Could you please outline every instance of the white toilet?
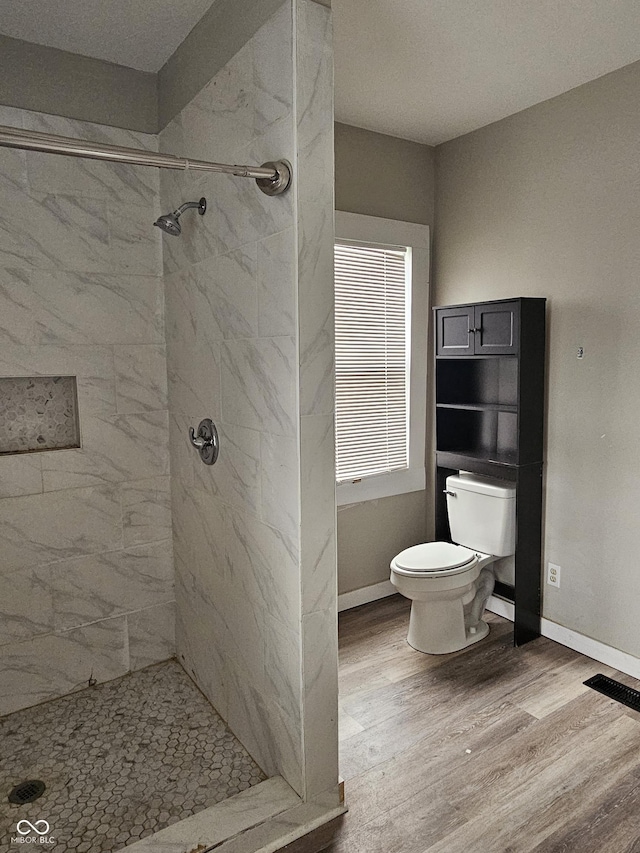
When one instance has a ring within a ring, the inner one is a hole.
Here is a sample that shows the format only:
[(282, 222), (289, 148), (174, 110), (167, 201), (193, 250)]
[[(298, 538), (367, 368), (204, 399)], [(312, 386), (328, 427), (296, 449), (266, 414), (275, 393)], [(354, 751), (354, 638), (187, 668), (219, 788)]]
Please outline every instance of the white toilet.
[(431, 654), (444, 654), (460, 650), (484, 638), (490, 630), (482, 617), (487, 600), (493, 590), (495, 580), (491, 564), (498, 558), (514, 554), (515, 548), (516, 486), (507, 482), (461, 471), (446, 480), (447, 509), (452, 539), (459, 545), (446, 542), (430, 542), (405, 549), (392, 560), (390, 580), (397, 590), (412, 601), (408, 639), (408, 643), (419, 651)]

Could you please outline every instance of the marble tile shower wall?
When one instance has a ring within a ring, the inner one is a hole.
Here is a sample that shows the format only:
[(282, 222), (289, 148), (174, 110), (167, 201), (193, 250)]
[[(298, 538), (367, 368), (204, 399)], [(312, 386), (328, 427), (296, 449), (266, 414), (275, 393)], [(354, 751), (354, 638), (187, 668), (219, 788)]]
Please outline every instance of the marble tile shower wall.
[[(182, 239), (164, 241), (174, 544), (176, 566), (177, 650), (188, 670), (267, 774), (280, 773), (305, 799), (335, 791), (337, 779), (337, 683), (334, 465), (333, 456), (333, 177), (330, 10), (307, 0), (287, 0), (277, 14), (253, 37), (160, 135), (161, 149), (197, 158), (255, 163), (286, 157), (295, 165), (293, 190), (275, 199), (262, 195), (253, 183), (220, 175), (202, 176), (164, 172), (160, 178), (163, 209), (205, 194), (209, 205), (206, 216), (185, 218)], [(220, 461), (212, 468), (204, 467), (185, 442), (186, 430), (206, 416), (218, 423), (221, 441)]]
[[(90, 678), (105, 681), (170, 656), (174, 649), (173, 622), (174, 600), (169, 485), (169, 440), (160, 234), (150, 226), (159, 211), (159, 177), (156, 170), (1, 149), (0, 162), (0, 376), (75, 375), (77, 381), (82, 448), (0, 458), (0, 715), (85, 686)], [(157, 148), (157, 137), (0, 107), (0, 123), (135, 147)]]
[[(201, 177), (166, 172), (161, 177), (161, 202), (168, 209), (187, 199), (206, 195), (209, 206), (205, 217), (185, 219), (182, 241), (165, 239), (165, 279), (168, 320), (167, 334), (177, 612), (176, 637), (178, 652), (190, 672), (241, 741), (268, 774), (281, 773), (298, 792), (304, 792), (300, 547), (300, 487), (296, 190), (272, 199), (260, 193), (254, 182), (217, 175)], [(283, 158), (296, 162), (292, 2), (287, 1), (161, 134), (161, 149), (224, 162), (256, 163)], [(185, 431), (204, 417), (212, 417), (219, 427), (221, 448), (218, 464), (207, 469), (184, 444)]]
[(337, 696), (337, 593), (334, 429), (334, 194), (332, 18), (328, 8), (310, 0), (296, 0), (296, 90), (297, 176), (299, 365), (301, 476), (301, 533), (300, 548), (302, 608), (303, 719), (306, 797), (311, 799), (334, 792), (338, 763)]

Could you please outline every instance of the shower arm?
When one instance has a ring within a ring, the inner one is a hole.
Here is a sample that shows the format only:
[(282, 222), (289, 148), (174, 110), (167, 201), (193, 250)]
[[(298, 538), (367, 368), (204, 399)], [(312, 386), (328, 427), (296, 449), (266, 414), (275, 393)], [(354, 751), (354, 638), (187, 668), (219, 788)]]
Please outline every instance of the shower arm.
[(290, 164), (286, 160), (270, 161), (260, 166), (230, 165), (178, 157), (173, 155), (94, 142), (0, 125), (0, 146), (112, 162), (177, 170), (211, 172), (229, 174), (234, 176), (254, 178), (261, 191), (268, 195), (278, 195), (286, 191), (290, 185), (292, 176)]
[(181, 205), (178, 209), (173, 212), (173, 214), (176, 218), (180, 217), (185, 210), (194, 208), (198, 210), (201, 214), (204, 214), (206, 210), (206, 199), (201, 199), (200, 201), (186, 202)]

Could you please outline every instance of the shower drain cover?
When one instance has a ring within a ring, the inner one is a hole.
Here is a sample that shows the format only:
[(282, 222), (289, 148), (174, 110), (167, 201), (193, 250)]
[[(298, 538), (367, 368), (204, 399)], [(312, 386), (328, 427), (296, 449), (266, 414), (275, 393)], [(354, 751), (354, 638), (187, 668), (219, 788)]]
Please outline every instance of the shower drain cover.
[(16, 804), (23, 804), (32, 802), (39, 798), (44, 792), (46, 788), (45, 783), (39, 780), (27, 780), (14, 787), (9, 794), (8, 798), (9, 802)]

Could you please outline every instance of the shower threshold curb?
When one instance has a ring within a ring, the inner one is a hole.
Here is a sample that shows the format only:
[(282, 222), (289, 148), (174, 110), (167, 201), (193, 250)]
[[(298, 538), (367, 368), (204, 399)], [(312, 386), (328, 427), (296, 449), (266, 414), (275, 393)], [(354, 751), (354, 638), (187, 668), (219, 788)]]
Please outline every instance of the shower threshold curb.
[(274, 853), (286, 845), (344, 813), (346, 809), (343, 805), (337, 806), (321, 801), (305, 803), (281, 777), (273, 777), (198, 813), (149, 836), (142, 840), (119, 849), (119, 853), (206, 853), (211, 850), (217, 853)]

